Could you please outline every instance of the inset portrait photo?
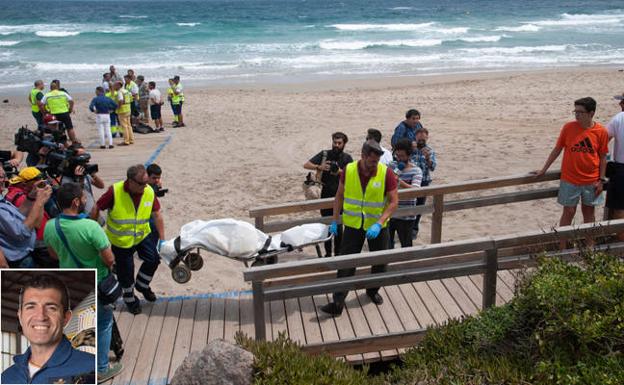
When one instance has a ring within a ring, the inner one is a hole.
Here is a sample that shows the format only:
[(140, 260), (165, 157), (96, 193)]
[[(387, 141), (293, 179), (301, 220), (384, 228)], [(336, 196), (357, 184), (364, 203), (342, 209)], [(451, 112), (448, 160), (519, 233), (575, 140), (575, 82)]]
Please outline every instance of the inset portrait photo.
[(0, 271), (1, 289), (0, 293), (1, 299), (2, 367), (1, 384), (96, 384), (96, 378), (96, 273), (96, 269), (64, 270), (26, 270), (12, 269)]

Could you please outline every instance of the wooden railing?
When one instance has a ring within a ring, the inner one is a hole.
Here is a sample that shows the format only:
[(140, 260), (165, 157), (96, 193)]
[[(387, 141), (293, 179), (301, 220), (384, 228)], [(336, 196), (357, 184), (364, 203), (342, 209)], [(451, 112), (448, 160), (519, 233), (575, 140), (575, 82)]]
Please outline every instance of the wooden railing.
[[(551, 171), (540, 177), (528, 174), (486, 179), (441, 185), (399, 190), (399, 199), (405, 200), (420, 197), (433, 197), (431, 204), (409, 208), (403, 208), (396, 210), (392, 217), (432, 213), (431, 230), (431, 243), (439, 243), (442, 239), (442, 233), (443, 213), (447, 212), (482, 207), (556, 197), (559, 187), (552, 187), (506, 193), (500, 193), (486, 196), (448, 201), (444, 199), (446, 195), (507, 187), (533, 184), (560, 179), (560, 171)], [(272, 216), (293, 214), (316, 211), (333, 207), (333, 197), (323, 199), (311, 200), (257, 207), (249, 210), (250, 217), (254, 218), (256, 228), (268, 233), (285, 230), (294, 226), (306, 223), (330, 223), (333, 218), (317, 216), (308, 218), (267, 222), (267, 218)]]
[[(557, 228), (550, 231), (539, 231), (413, 247), (290, 262), (251, 268), (244, 271), (244, 280), (252, 282), (255, 332), (256, 340), (266, 339), (265, 302), (269, 301), (331, 293), (339, 291), (354, 290), (478, 274), (483, 274), (482, 307), (487, 308), (495, 303), (497, 270), (510, 269), (533, 265), (535, 254), (547, 249), (562, 239), (576, 239), (589, 236), (594, 239), (609, 240), (612, 235), (624, 231), (624, 220), (615, 220)], [(379, 336), (372, 336), (306, 346), (306, 350), (313, 353), (327, 351), (334, 355), (341, 355), (383, 350), (387, 346), (394, 348), (412, 346), (422, 338), (425, 330), (415, 330)], [(601, 250), (608, 249), (616, 253), (624, 252), (624, 243), (604, 243), (596, 248)], [(578, 255), (579, 251), (575, 249), (551, 252), (545, 255), (569, 258)], [(335, 270), (356, 268), (356, 276), (337, 279)], [(388, 264), (388, 271), (371, 275), (368, 266)]]

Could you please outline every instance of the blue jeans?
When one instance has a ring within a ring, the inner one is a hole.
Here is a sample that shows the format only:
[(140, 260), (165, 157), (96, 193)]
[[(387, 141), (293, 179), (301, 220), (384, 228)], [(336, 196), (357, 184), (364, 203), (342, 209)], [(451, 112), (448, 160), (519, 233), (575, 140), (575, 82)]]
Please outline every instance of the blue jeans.
[(108, 368), (109, 361), (108, 356), (110, 349), (112, 336), (113, 314), (111, 307), (105, 305), (100, 301), (98, 299), (97, 308), (97, 369), (98, 373), (104, 373)]

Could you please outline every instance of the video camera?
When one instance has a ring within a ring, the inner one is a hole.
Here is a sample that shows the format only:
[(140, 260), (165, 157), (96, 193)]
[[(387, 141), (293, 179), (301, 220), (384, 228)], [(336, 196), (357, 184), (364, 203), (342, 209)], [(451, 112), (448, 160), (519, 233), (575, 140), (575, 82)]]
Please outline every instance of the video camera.
[(11, 155), (12, 155), (11, 151), (0, 151), (0, 164), (2, 165), (3, 169), (5, 172), (7, 179), (12, 177), (18, 174), (18, 169), (9, 162), (11, 159)]
[(55, 129), (45, 127), (36, 131), (32, 131), (22, 125), (17, 131), (14, 138), (14, 142), (18, 149), (16, 150), (30, 153), (37, 154), (42, 147), (47, 147), (53, 149), (57, 149), (60, 145), (64, 145), (67, 141), (67, 137), (62, 131)]
[(155, 196), (160, 198), (165, 196), (166, 193), (168, 193), (168, 189), (164, 189), (160, 187), (157, 185), (152, 185), (153, 191), (154, 189)]

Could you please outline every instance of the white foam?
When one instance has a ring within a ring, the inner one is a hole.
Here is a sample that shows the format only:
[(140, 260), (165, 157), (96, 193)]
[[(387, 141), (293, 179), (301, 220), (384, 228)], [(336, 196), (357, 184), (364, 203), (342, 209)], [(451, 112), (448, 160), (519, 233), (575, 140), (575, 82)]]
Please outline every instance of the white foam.
[(412, 10), (413, 8), (414, 7), (403, 6), (400, 6), (396, 7), (390, 8), (390, 10)]
[(405, 46), (408, 47), (427, 47), (441, 45), (443, 41), (439, 39), (415, 39), (411, 40), (400, 40), (378, 41), (339, 41), (327, 40), (319, 43), (320, 48), (328, 50), (359, 50), (369, 48), (386, 46), (393, 47)]
[(2, 46), (7, 47), (16, 45), (20, 43), (20, 41), (0, 41), (0, 46)]
[(199, 22), (177, 22), (179, 23), (175, 23), (179, 26), (185, 26), (192, 27), (202, 24)]
[(145, 19), (149, 17), (146, 15), (120, 15), (117, 17), (121, 18), (134, 19)]
[(425, 29), (432, 26), (435, 23), (431, 22), (426, 23), (412, 24), (404, 24), (400, 23), (396, 24), (334, 24), (329, 26), (329, 27), (345, 31), (413, 31), (417, 31)]
[(508, 26), (503, 26), (495, 28), (494, 31), (518, 32), (537, 32), (539, 31), (543, 28), (534, 24), (528, 23), (520, 26), (514, 26), (516, 27)]
[(573, 14), (563, 13), (559, 19), (549, 19), (531, 22), (534, 24), (540, 26), (561, 26), (565, 27), (576, 26), (602, 25), (609, 24), (618, 24), (624, 22), (624, 13), (585, 14)]
[(485, 36), (465, 37), (457, 39), (466, 42), (474, 43), (475, 42), (496, 42), (500, 41), (503, 36), (499, 35), (495, 35), (497, 36)]
[(36, 30), (35, 35), (42, 37), (67, 37), (76, 36), (80, 34), (80, 32), (74, 31), (37, 31)]
[(527, 46), (505, 47), (498, 47), (476, 48), (463, 48), (458, 50), (460, 51), (469, 53), (486, 54), (510, 54), (510, 55), (523, 53), (538, 52), (564, 52), (571, 46), (567, 45), (546, 45), (544, 46)]

